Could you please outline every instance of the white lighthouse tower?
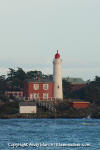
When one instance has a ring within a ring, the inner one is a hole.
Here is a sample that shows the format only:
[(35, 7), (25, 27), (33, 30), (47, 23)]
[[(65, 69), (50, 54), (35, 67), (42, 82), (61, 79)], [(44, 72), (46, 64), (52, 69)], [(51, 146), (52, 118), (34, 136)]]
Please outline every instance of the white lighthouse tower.
[(54, 88), (54, 99), (61, 99), (62, 101), (63, 97), (62, 84), (62, 67), (61, 69), (62, 60), (60, 58), (60, 54), (58, 53), (58, 49), (57, 52), (55, 55), (55, 57), (53, 61), (53, 74)]

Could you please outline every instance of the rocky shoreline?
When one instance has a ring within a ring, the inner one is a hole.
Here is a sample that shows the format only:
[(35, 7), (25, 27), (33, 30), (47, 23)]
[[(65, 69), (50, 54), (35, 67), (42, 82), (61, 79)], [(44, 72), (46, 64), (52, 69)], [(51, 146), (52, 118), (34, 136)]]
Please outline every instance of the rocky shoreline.
[(82, 111), (84, 110), (80, 110), (78, 114), (78, 112), (75, 112), (71, 113), (73, 112), (67, 113), (68, 112), (58, 113), (53, 113), (49, 112), (47, 114), (47, 112), (45, 113), (41, 112), (43, 113), (29, 114), (18, 114), (20, 113), (14, 114), (0, 114), (0, 119), (49, 119), (62, 118), (67, 118), (65, 119), (69, 118), (68, 119), (72, 118), (70, 119), (74, 118), (72, 119), (85, 118), (89, 119), (91, 118), (100, 119), (100, 113), (95, 115), (93, 114), (95, 113), (88, 114), (86, 110)]
[(35, 113), (33, 114), (20, 114), (19, 111), (19, 104), (18, 102), (14, 102), (12, 103), (6, 103), (1, 105), (0, 108), (0, 119), (14, 119), (18, 118), (25, 119), (37, 119), (42, 118), (46, 119), (51, 118), (95, 118), (100, 119), (100, 106), (93, 105), (93, 104), (88, 107), (89, 108), (83, 109), (76, 109), (71, 107), (67, 107), (65, 104), (61, 105), (61, 103), (59, 108), (58, 106), (55, 112), (52, 112), (48, 110), (41, 108), (38, 107), (36, 115)]

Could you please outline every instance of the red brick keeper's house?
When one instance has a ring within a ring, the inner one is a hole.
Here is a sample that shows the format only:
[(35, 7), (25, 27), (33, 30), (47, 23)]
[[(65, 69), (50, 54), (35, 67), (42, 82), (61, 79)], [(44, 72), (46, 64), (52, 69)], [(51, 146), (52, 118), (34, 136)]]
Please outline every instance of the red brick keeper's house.
[(23, 94), (26, 99), (31, 100), (35, 99), (36, 100), (52, 100), (54, 96), (54, 82), (51, 80), (37, 79), (39, 80), (28, 80), (24, 81), (23, 86)]

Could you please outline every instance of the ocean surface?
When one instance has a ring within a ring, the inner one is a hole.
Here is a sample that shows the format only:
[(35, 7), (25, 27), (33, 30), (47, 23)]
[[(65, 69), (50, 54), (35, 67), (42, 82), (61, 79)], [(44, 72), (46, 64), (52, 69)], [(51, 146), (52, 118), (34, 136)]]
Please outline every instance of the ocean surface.
[(0, 150), (100, 150), (100, 119), (0, 119)]

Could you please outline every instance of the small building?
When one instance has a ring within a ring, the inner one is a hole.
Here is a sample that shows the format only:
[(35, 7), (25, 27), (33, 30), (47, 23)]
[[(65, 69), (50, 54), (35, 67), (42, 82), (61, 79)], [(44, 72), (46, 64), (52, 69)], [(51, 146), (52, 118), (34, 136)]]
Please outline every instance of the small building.
[(23, 91), (6, 91), (5, 94), (7, 97), (13, 96), (14, 98), (21, 99), (23, 98)]
[(19, 105), (19, 113), (25, 113), (23, 114), (28, 113), (26, 114), (33, 113), (37, 113), (37, 107), (35, 102), (29, 101), (23, 101), (25, 102), (20, 102)]
[(72, 84), (72, 91), (75, 91), (80, 89), (86, 86), (86, 84)]
[(90, 103), (91, 102), (82, 102), (76, 101), (78, 102), (70, 102), (70, 106), (77, 109), (84, 108), (88, 108), (88, 107)]
[(67, 77), (68, 78), (63, 78), (68, 82), (70, 82), (72, 86), (71, 89), (73, 91), (79, 90), (80, 89), (86, 86), (88, 82), (83, 80), (84, 79), (79, 78), (75, 78)]

